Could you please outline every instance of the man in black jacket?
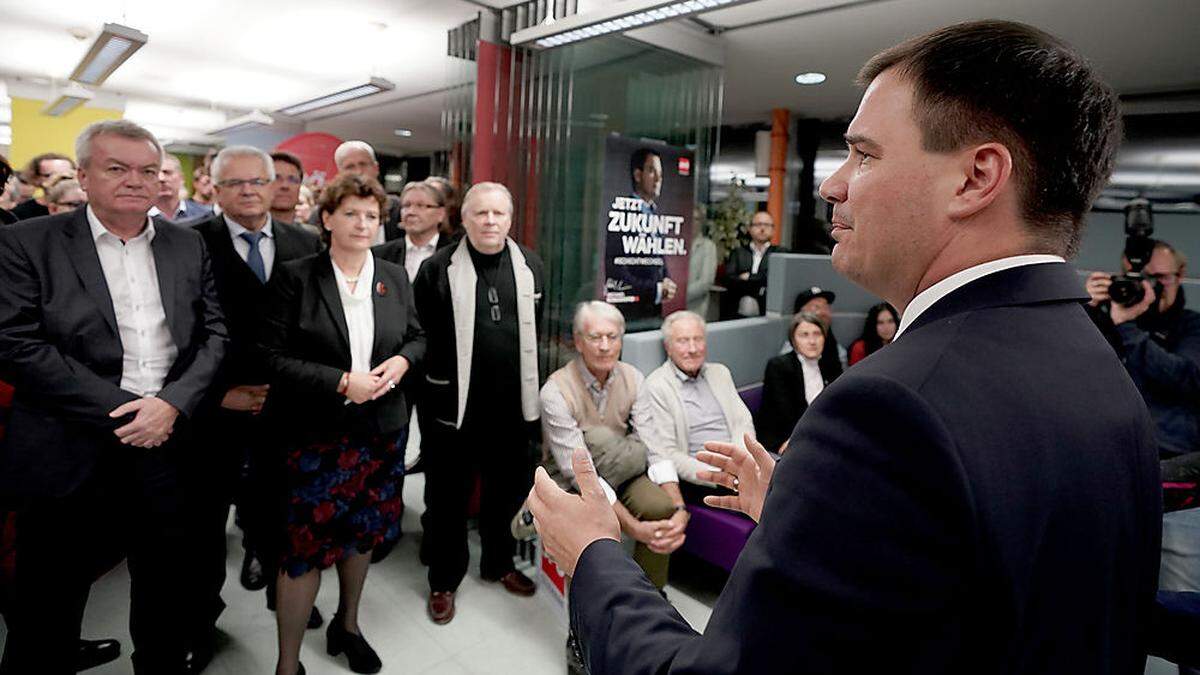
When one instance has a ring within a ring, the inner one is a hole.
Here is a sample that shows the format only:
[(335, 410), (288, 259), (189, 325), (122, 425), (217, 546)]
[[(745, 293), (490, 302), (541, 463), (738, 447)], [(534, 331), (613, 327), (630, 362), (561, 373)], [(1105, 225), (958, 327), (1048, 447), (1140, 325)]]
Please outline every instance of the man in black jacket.
[(904, 311), (895, 343), (839, 377), (807, 409), (777, 466), (757, 443), (748, 451), (715, 443), (701, 459), (719, 469), (706, 476), (736, 493), (706, 499), (710, 504), (740, 509), (759, 521), (700, 636), (655, 591), (620, 548), (615, 521), (584, 454), (575, 455), (582, 498), (565, 494), (539, 471), (530, 504), (548, 553), (572, 576), (571, 620), (593, 675), (876, 672), (935, 673), (1142, 673), (1147, 627), (1156, 592), (1161, 500), (1153, 426), (1135, 387), (1081, 307), (1078, 278), (1063, 258), (1072, 254), (1092, 200), (1110, 173), (1120, 132), (1118, 100), (1082, 59), (1056, 38), (1021, 23), (982, 21), (951, 26), (903, 43), (872, 58), (859, 74), (867, 90), (845, 136), (850, 156), (820, 187), (833, 206), (834, 268)]
[[(778, 252), (787, 252), (786, 248), (771, 243), (775, 228), (774, 220), (769, 212), (759, 211), (754, 214), (748, 227), (750, 242), (733, 250), (726, 264), (724, 284), (728, 290), (723, 297), (723, 318), (727, 319), (766, 314), (765, 302), (770, 254)], [(744, 297), (753, 300), (754, 312), (743, 312)]]
[(152, 134), (129, 121), (105, 121), (86, 128), (77, 142), (81, 183), (90, 195), (89, 207), (0, 229), (0, 377), (17, 389), (0, 454), (0, 495), (22, 502), (17, 548), (16, 597), (1, 673), (73, 674), (80, 624), (97, 565), (117, 546), (127, 551), (132, 582), (130, 621), (135, 673), (183, 673), (185, 652), (181, 551), (187, 550), (177, 472), (180, 458), (196, 451), (189, 438), (191, 421), (225, 353), (225, 329), (203, 240), (195, 232), (146, 217), (157, 188), (162, 151)]
[[(193, 561), (197, 567), (189, 585), (198, 592), (197, 606), (191, 615), (196, 625), (191, 632), (193, 662), (205, 664), (212, 655), (213, 625), (225, 606), (220, 596), (226, 568), (225, 526), (231, 502), (237, 502), (239, 521), (245, 534), (241, 582), (250, 590), (262, 589), (275, 575), (275, 555), (268, 543), (272, 528), (270, 503), (271, 487), (263, 461), (269, 446), (259, 414), (269, 392), (263, 359), (255, 347), (266, 283), (280, 264), (316, 253), (323, 248), (319, 239), (295, 225), (275, 221), (269, 214), (273, 195), (274, 163), (268, 154), (249, 146), (233, 146), (223, 149), (212, 162), (211, 172), (221, 213), (194, 225), (209, 249), (217, 293), (228, 327), (230, 341), (227, 356), (199, 414), (199, 434), (207, 451), (189, 462), (187, 474), (192, 514)], [(315, 609), (312, 623), (321, 623)], [(242, 479), (243, 467), (248, 468), (246, 481)], [(274, 600), (268, 590), (268, 606)]]
[(480, 535), (482, 544), (481, 575), (486, 581), (499, 581), (510, 593), (532, 596), (535, 584), (514, 568), (515, 541), (508, 527), (529, 488), (532, 463), (531, 442), (540, 429), (539, 375), (537, 341), (543, 283), (542, 262), (535, 253), (508, 239), (514, 204), (505, 186), (487, 182), (474, 185), (464, 197), (462, 208), (466, 236), (456, 245), (441, 249), (421, 265), (414, 287), (415, 303), (428, 340), (425, 367), (426, 391), (420, 402), (429, 514), (426, 532), (430, 591), (428, 610), (434, 623), (447, 624), (455, 616), (455, 593), (468, 568), (467, 511), (477, 470), (481, 480)]

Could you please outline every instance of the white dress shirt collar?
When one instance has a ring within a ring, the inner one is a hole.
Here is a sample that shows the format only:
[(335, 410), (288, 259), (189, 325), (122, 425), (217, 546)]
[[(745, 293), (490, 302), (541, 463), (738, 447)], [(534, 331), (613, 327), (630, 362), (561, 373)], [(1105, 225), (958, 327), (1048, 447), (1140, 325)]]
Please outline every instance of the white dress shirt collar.
[[(223, 218), (233, 238), (239, 238), (241, 234), (251, 232), (248, 228), (246, 228), (232, 219), (228, 214), (224, 214)], [(271, 216), (268, 213), (266, 223), (259, 231), (267, 237), (273, 239), (273, 224)]]
[[(102, 235), (107, 234), (115, 237), (117, 236), (107, 229), (99, 219), (94, 212), (90, 204), (86, 208), (86, 214), (93, 242), (99, 239)], [(146, 236), (148, 241), (152, 241), (156, 233), (155, 227), (152, 219), (147, 215), (147, 224), (145, 229), (134, 238)]]
[(1062, 257), (1053, 255), (1037, 254), (1015, 256), (989, 261), (963, 270), (941, 280), (915, 296), (905, 310), (893, 340), (898, 339), (915, 320), (923, 313), (943, 298), (958, 289), (972, 282), (994, 273), (1022, 266), (1049, 263), (1066, 263)]
[(409, 234), (405, 233), (406, 245), (407, 249), (425, 250), (435, 250), (439, 241), (440, 233), (435, 231), (433, 235), (425, 245), (416, 245)]

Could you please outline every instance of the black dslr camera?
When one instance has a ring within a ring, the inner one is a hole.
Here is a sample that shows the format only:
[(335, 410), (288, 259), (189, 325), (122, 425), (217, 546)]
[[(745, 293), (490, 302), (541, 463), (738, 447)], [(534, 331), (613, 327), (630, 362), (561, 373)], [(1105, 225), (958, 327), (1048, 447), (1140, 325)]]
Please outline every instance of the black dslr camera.
[(1130, 265), (1129, 273), (1121, 275), (1113, 275), (1109, 295), (1112, 301), (1127, 307), (1132, 307), (1143, 301), (1145, 294), (1143, 282), (1146, 278), (1142, 272), (1152, 255), (1156, 243), (1152, 236), (1154, 230), (1151, 205), (1148, 200), (1139, 198), (1130, 201), (1124, 208), (1126, 240), (1124, 254)]

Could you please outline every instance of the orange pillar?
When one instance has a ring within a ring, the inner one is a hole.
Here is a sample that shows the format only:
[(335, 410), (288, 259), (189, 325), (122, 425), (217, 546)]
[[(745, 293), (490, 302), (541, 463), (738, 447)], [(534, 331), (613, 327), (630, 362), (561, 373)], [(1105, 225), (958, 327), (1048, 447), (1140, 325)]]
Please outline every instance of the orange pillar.
[(785, 198), (784, 190), (789, 136), (788, 131), (790, 116), (788, 109), (777, 108), (772, 110), (772, 119), (770, 161), (768, 172), (769, 180), (767, 210), (775, 222), (775, 228), (772, 242), (779, 245), (784, 225), (783, 221)]

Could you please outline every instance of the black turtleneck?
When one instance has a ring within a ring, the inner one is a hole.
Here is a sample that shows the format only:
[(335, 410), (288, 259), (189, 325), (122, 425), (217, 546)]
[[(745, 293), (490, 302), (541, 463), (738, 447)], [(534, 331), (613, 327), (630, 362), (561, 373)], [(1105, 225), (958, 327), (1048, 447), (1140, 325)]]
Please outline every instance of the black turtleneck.
[[(520, 421), (520, 387), (519, 342), (516, 283), (510, 255), (507, 247), (497, 254), (486, 254), (478, 251), (467, 241), (467, 247), (477, 275), (474, 338), (468, 404), (464, 422), (500, 420)], [(495, 288), (498, 299), (499, 321), (494, 320), (489, 294), (490, 288)]]

